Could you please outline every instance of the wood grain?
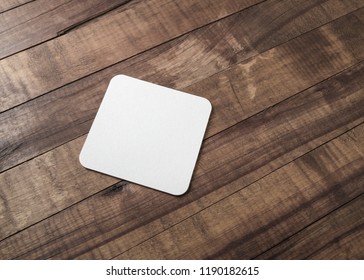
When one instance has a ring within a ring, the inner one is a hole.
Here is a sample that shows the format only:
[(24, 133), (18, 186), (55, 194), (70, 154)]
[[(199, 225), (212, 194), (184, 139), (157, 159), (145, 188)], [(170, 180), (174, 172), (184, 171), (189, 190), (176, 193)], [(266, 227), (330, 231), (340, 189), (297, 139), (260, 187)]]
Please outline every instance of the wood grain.
[[(79, 165), (78, 156), (84, 137), (68, 143), (68, 144), (41, 157), (26, 163), (13, 170), (0, 174), (3, 196), (8, 200), (7, 210), (21, 208), (20, 213), (13, 213), (12, 224), (6, 219), (0, 223), (4, 224), (2, 238), (30, 225), (78, 201), (84, 196), (88, 196), (116, 182), (114, 179), (99, 177), (92, 175), (92, 182), (88, 184), (87, 172)], [(207, 135), (223, 130), (244, 118), (251, 116), (255, 111), (245, 112), (241, 115), (235, 105), (234, 91), (231, 85), (241, 80), (240, 76), (226, 75), (232, 71), (221, 72), (221, 77), (212, 77), (185, 90), (208, 97), (213, 103), (214, 111)], [(346, 67), (347, 61), (353, 63), (355, 59), (342, 59), (342, 57), (352, 57), (351, 53), (342, 48), (337, 56), (336, 52), (325, 54), (321, 52), (322, 56), (329, 57), (324, 61), (327, 68), (337, 68), (337, 65), (343, 64), (342, 68)], [(45, 120), (63, 119), (67, 120), (72, 117), (72, 112), (66, 112), (66, 106), (71, 103), (65, 96), (59, 98), (63, 102), (61, 108), (54, 107), (55, 111), (61, 113), (54, 116), (48, 104), (39, 103), (41, 107), (45, 108), (52, 114)], [(284, 45), (277, 47), (287, 52), (286, 60), (278, 62), (273, 55), (271, 66), (275, 69), (288, 69), (288, 73), (280, 71), (282, 75), (289, 75), (291, 69), (281, 65), (295, 65), (287, 55), (295, 51)], [(323, 79), (327, 77), (325, 71), (320, 69), (326, 69), (323, 64), (319, 69), (323, 74), (318, 71), (316, 63), (307, 63), (308, 69), (299, 77), (304, 81), (309, 80), (304, 73), (310, 73), (309, 67), (316, 71), (316, 75)], [(83, 96), (79, 99), (72, 102), (77, 105), (79, 113), (94, 108), (91, 114), (94, 114), (97, 105), (88, 102), (80, 102), (86, 98)], [(277, 88), (274, 101), (278, 101), (277, 96), (282, 100), (288, 96), (296, 94), (297, 87), (293, 85), (290, 92), (288, 88)], [(56, 201), (47, 208), (41, 205), (33, 205), (25, 201), (34, 201), (35, 197), (43, 194), (43, 200)], [(11, 146), (11, 140), (4, 146), (12, 148), (8, 150), (3, 149), (3, 154), (12, 155), (26, 141), (22, 140), (19, 145)], [(5, 126), (11, 128), (11, 123), (15, 120), (13, 131), (17, 132), (18, 121), (8, 116)], [(319, 29), (312, 32), (317, 34), (314, 38), (324, 40), (327, 36)], [(360, 83), (361, 76), (355, 70), (354, 80)], [(265, 73), (257, 69), (256, 76), (263, 79)], [(60, 129), (71, 134), (73, 132), (68, 125)], [(38, 140), (37, 138), (25, 148), (31, 150)], [(269, 86), (264, 94), (274, 96), (270, 89), (274, 86)], [(30, 179), (25, 181), (15, 174), (23, 174)], [(86, 120), (77, 115), (76, 118), (81, 124)], [(299, 60), (295, 67), (304, 68)], [(264, 103), (262, 107), (274, 105), (274, 103)], [(38, 112), (37, 119), (42, 119), (42, 112)], [(292, 40), (287, 45), (297, 46)], [(22, 121), (25, 122), (29, 118), (26, 114)], [(275, 85), (277, 80), (271, 79), (271, 83)], [(49, 128), (42, 133), (50, 134)], [(219, 97), (221, 92), (225, 93), (223, 98)], [(229, 105), (230, 109), (225, 113), (225, 108)], [(26, 211), (22, 205), (30, 206)], [(86, 93), (88, 88), (92, 88), (92, 84), (86, 87)], [(346, 24), (341, 24), (342, 28), (346, 28)], [(307, 40), (306, 44), (311, 44), (311, 40)], [(87, 126), (91, 120), (86, 119)], [(299, 42), (306, 43), (301, 38)], [(254, 59), (262, 60), (259, 56)], [(51, 166), (58, 166), (52, 170)], [(74, 97), (73, 92), (69, 97)], [(81, 126), (76, 126), (76, 131)], [(334, 44), (331, 49), (335, 49)], [(262, 102), (267, 100), (262, 98)], [(280, 54), (279, 58), (284, 57)], [(307, 87), (311, 85), (306, 83)]]
[(0, 97), (0, 112), (22, 103), (116, 63), (188, 32), (260, 2), (259, 0), (228, 0), (224, 1), (202, 0), (197, 3), (192, 0), (177, 2), (169, 0), (148, 0), (139, 2), (127, 9), (102, 18), (96, 22), (92, 22), (60, 37), (35, 47), (6, 58), (0, 61), (0, 82), (2, 86), (2, 93)]
[[(244, 23), (238, 27), (244, 31), (244, 36), (251, 45), (251, 47), (261, 52), (270, 49), (272, 45), (276, 45), (301, 35), (309, 31), (315, 27), (318, 27), (326, 23), (363, 7), (364, 4), (362, 0), (351, 0), (347, 1), (333, 0), (316, 1), (312, 0), (295, 2), (289, 1), (269, 0), (246, 10)], [(235, 30), (231, 32), (234, 34)]]
[(0, 33), (2, 37), (8, 39), (0, 41), (0, 58), (3, 58), (38, 44), (56, 37), (64, 33), (68, 30), (84, 23), (96, 17), (131, 1), (129, 0), (110, 0), (112, 1), (90, 0), (81, 1), (71, 0), (52, 1), (46, 0), (39, 0), (37, 1), (32, 1), (28, 4), (1, 14), (0, 15)]
[(0, 13), (3, 13), (7, 11), (12, 10), (16, 8), (31, 2), (36, 1), (34, 0), (2, 0), (0, 3)]
[[(359, 47), (364, 43), (362, 23), (357, 20), (354, 15), (349, 15), (278, 47), (253, 57), (258, 52), (248, 47), (260, 38), (252, 38), (250, 42), (245, 41), (245, 32), (240, 27), (249, 23), (255, 7), (196, 31), (185, 37), (181, 38), (131, 59), (78, 81), (0, 115), (0, 127), (6, 127), (0, 142), (0, 171), (3, 171), (34, 157), (86, 133), (89, 129), (108, 82), (115, 73), (121, 73), (207, 97), (212, 100), (214, 109), (207, 135), (210, 136), (304, 89), (355, 63), (364, 53), (360, 47), (352, 50), (350, 37), (352, 28), (359, 39), (356, 43)], [(241, 60), (244, 61), (226, 72), (212, 75)], [(303, 60), (291, 54), (298, 50), (302, 50), (301, 57), (311, 57)], [(289, 39), (281, 31), (274, 42), (281, 42), (279, 38)], [(235, 97), (237, 93), (240, 99), (243, 113)], [(266, 26), (268, 31), (275, 30), (274, 24)], [(194, 55), (194, 64), (190, 63), (190, 55)], [(306, 10), (307, 21), (311, 18), (311, 14)], [(225, 92), (228, 97), (220, 98), (221, 92)], [(325, 48), (318, 48), (320, 43), (326, 43)], [(251, 33), (255, 33), (256, 28), (250, 27)], [(294, 10), (292, 17), (300, 13)], [(223, 38), (220, 34), (229, 34)], [(259, 50), (263, 48), (257, 44)], [(297, 74), (300, 78), (296, 82)], [(312, 27), (307, 23), (307, 28)], [(208, 52), (208, 58), (204, 54)], [(188, 87), (192, 83), (196, 84)]]
[[(96, 256), (100, 258), (111, 258), (135, 245), (244, 187), (315, 148), (345, 132), (364, 121), (363, 63), (362, 63), (328, 80), (228, 129), (205, 141), (194, 175), (189, 193), (182, 197), (174, 197), (130, 184), (101, 191), (108, 185), (116, 183), (116, 179), (83, 169), (78, 162), (77, 156), (84, 139), (83, 137), (62, 146), (44, 155), (1, 174), (1, 184), (9, 187), (2, 188), (2, 197), (6, 198), (8, 210), (0, 212), (13, 213), (8, 209), (20, 209), (18, 213), (1, 221), (1, 234), (4, 239), (0, 244), (0, 255), (4, 258), (68, 258)], [(40, 173), (25, 183), (13, 174), (19, 174), (30, 179), (34, 173)], [(50, 201), (46, 204), (27, 204), (26, 201), (42, 201), (42, 196)], [(10, 237), (5, 237), (37, 222), (38, 223)], [(178, 210), (172, 218), (167, 215)], [(53, 214), (55, 215), (43, 221), (37, 220), (48, 217)], [(42, 178), (42, 184), (37, 183), (37, 178)], [(239, 179), (240, 184), (229, 184)], [(142, 226), (139, 233), (132, 232)], [(58, 209), (68, 208), (56, 214)], [(101, 193), (85, 198), (99, 191)], [(72, 206), (81, 199), (85, 200)], [(83, 255), (90, 251), (90, 255)]]
[[(349, 259), (364, 259), (364, 195), (362, 194), (357, 198), (336, 210), (309, 226), (289, 238), (266, 252), (258, 256), (258, 259)], [(360, 181), (357, 186), (362, 189), (364, 181)], [(353, 242), (357, 245), (352, 246)], [(364, 144), (360, 146), (364, 148)]]
[[(260, 180), (176, 225), (118, 256), (117, 259), (199, 259), (203, 258), (222, 259), (247, 259), (251, 258), (308, 224), (325, 215), (339, 206), (364, 192), (364, 126), (364, 124), (351, 130), (351, 134), (361, 134), (358, 138), (351, 138), (346, 135), (340, 137), (307, 154)], [(334, 237), (341, 232), (337, 229), (332, 227), (324, 236)], [(237, 180), (231, 184), (238, 185), (242, 183)], [(315, 243), (312, 248), (319, 248)], [(306, 239), (310, 234), (305, 233)], [(357, 153), (360, 146), (361, 153)], [(363, 224), (350, 222), (350, 224)], [(361, 215), (357, 212), (356, 217)]]
[[(364, 49), (362, 46), (364, 43), (364, 25), (353, 15), (349, 15), (339, 19), (277, 47), (269, 50), (259, 55), (246, 60), (223, 73), (219, 73), (219, 78), (223, 76), (230, 81), (231, 89), (239, 99), (243, 112), (246, 117), (250, 116), (323, 80), (363, 59), (364, 57)], [(360, 44), (353, 49), (352, 45)], [(351, 42), (354, 36), (356, 42)], [(211, 78), (219, 80), (216, 76)]]
[[(211, 258), (271, 258), (348, 259), (363, 258), (363, 247), (364, 123), (364, 0), (310, 0), (306, 1), (274, 0), (180, 1), (160, 0), (10, 1), (0, 3), (0, 111), (0, 259), (39, 259)], [(206, 97), (212, 101), (214, 108), (189, 192), (182, 197), (175, 197), (84, 169), (78, 162), (79, 153), (109, 80), (116, 74), (125, 74)]]

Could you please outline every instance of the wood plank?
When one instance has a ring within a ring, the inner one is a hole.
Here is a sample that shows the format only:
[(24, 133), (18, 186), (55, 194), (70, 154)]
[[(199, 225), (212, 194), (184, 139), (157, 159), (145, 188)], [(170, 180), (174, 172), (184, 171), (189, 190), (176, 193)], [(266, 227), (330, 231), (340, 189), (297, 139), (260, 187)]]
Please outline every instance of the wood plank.
[[(82, 5), (77, 0), (63, 0), (59, 1), (39, 0), (1, 14), (0, 15), (0, 33), (5, 40), (0, 41), (0, 59), (58, 36), (73, 27), (81, 24), (122, 5), (131, 0), (113, 0), (109, 1), (91, 0), (82, 1)], [(269, 0), (262, 3), (259, 7), (255, 6), (246, 13), (246, 24), (242, 25), (238, 32), (244, 31), (249, 41), (255, 41), (254, 46), (266, 50), (273, 42), (277, 44), (280, 38), (288, 39), (291, 37), (295, 37), (306, 31), (308, 26), (319, 26), (328, 21), (348, 13), (363, 6), (362, 2), (353, 0), (343, 3), (342, 1), (332, 0), (321, 2), (312, 0), (296, 5), (290, 1)], [(250, 26), (254, 26), (255, 32), (252, 32)], [(274, 25), (280, 27), (272, 31)], [(270, 32), (266, 31), (270, 28)]]
[[(244, 32), (244, 37), (250, 42), (251, 47), (261, 52), (270, 49), (272, 44), (275, 45), (287, 41), (304, 33), (315, 27), (320, 26), (339, 17), (363, 7), (364, 3), (362, 0), (351, 0), (343, 2), (339, 0), (327, 1), (300, 1), (299, 4), (291, 1), (267, 1), (251, 8), (245, 13), (246, 21), (240, 27)], [(254, 29), (252, 33), (251, 27)]]
[(16, 8), (31, 2), (34, 2), (34, 0), (2, 0), (0, 3), (0, 13), (4, 13), (5, 12)]
[(48, 1), (50, 0), (38, 0), (7, 12), (0, 15), (0, 34), (6, 40), (1, 40), (0, 45), (0, 58), (3, 58), (56, 37), (60, 35), (71, 28), (78, 26), (96, 17), (121, 6), (131, 0), (113, 0), (109, 1), (95, 0), (86, 0), (81, 2), (74, 0)]
[[(301, 36), (278, 48), (271, 49), (259, 57), (250, 59), (240, 64), (227, 73), (228, 79), (237, 81), (236, 84), (232, 83), (235, 93), (239, 99), (244, 111), (252, 114), (263, 109), (269, 104), (278, 102), (284, 98), (290, 96), (292, 92), (298, 92), (306, 88), (311, 84), (321, 81), (324, 77), (328, 77), (342, 70), (343, 65), (349, 65), (356, 61), (360, 61), (364, 59), (364, 32), (357, 30), (364, 30), (364, 25), (353, 15), (340, 19), (322, 27), (318, 30)], [(337, 51), (344, 48), (345, 52)], [(275, 67), (270, 66), (273, 63)], [(326, 66), (330, 63), (330, 67)]]
[[(351, 130), (351, 134), (360, 133), (360, 137), (352, 138), (346, 134), (309, 153), (247, 187), (148, 240), (118, 256), (117, 259), (199, 259), (203, 258), (214, 259), (248, 259), (253, 257), (310, 223), (325, 215), (339, 206), (364, 192), (364, 124)], [(334, 228), (329, 232), (323, 232), (322, 239), (340, 234), (338, 229)], [(318, 248), (314, 242), (311, 248), (306, 251), (310, 252), (314, 248)], [(289, 251), (286, 256), (296, 259), (295, 253), (291, 256)], [(238, 180), (232, 184), (241, 184)]]
[[(34, 157), (64, 143), (83, 135), (89, 131), (90, 127), (108, 84), (114, 72), (106, 71), (85, 79), (60, 89), (55, 92), (31, 101), (10, 111), (5, 112), (0, 115), (0, 125), (3, 129), (0, 144), (0, 171), (3, 171)], [(209, 98), (214, 107), (210, 122), (209, 129), (206, 136), (210, 136), (240, 121), (243, 117), (239, 103), (233, 92), (229, 91), (224, 94), (224, 99), (220, 99), (218, 92), (199, 91), (188, 88), (176, 88)], [(127, 63), (123, 72), (133, 76), (142, 68), (145, 63), (142, 59), (139, 64)], [(189, 66), (184, 64), (179, 70), (182, 76)], [(164, 63), (169, 64), (173, 62), (164, 56)], [(150, 71), (144, 71), (144, 75), (151, 75)], [(154, 72), (154, 79), (161, 76)], [(144, 78), (143, 74), (139, 74), (138, 78)], [(156, 71), (155, 67), (149, 69), (152, 71)], [(220, 87), (229, 86), (221, 84)], [(159, 82), (164, 80), (159, 77)]]
[(224, 1), (204, 0), (199, 1), (189, 0), (178, 2), (167, 0), (147, 0), (139, 2), (127, 9), (103, 18), (98, 21), (92, 22), (62, 36), (25, 51), (16, 54), (0, 61), (0, 82), (2, 86), (2, 93), (0, 97), (0, 112), (43, 94), (137, 54), (209, 23), (220, 19), (262, 1), (263, 0), (228, 0)]
[[(339, 209), (333, 212), (274, 247), (263, 254), (259, 255), (257, 259), (349, 259), (364, 259), (364, 195), (362, 194), (353, 201), (345, 205)], [(360, 187), (364, 185), (362, 180)]]
[[(290, 96), (350, 66), (357, 61), (356, 57), (361, 57), (364, 52), (362, 46), (364, 42), (362, 24), (352, 15), (341, 18), (321, 28), (264, 53), (238, 65), (227, 71), (208, 78), (207, 77), (239, 61), (256, 54), (255, 50), (249, 48), (250, 43), (245, 41), (244, 31), (240, 27), (248, 24), (249, 16), (259, 5), (219, 22), (143, 54), (78, 81), (0, 115), (0, 125), (4, 130), (0, 143), (0, 171), (3, 171), (84, 134), (88, 131), (108, 82), (115, 73), (122, 73), (203, 96), (212, 100), (214, 110), (206, 136), (210, 136), (265, 108)], [(351, 46), (352, 29), (356, 32), (355, 36), (363, 41), (356, 44), (361, 47), (353, 50)], [(298, 49), (301, 56), (312, 58), (303, 60), (292, 55)], [(243, 113), (235, 97), (236, 92), (240, 98), (243, 109)], [(320, 42), (327, 47), (319, 51), (315, 50)], [(243, 82), (241, 77), (246, 77), (247, 68), (254, 79), (248, 77)], [(281, 42), (279, 38), (289, 38), (279, 33), (276, 43)], [(194, 54), (194, 62), (191, 66), (190, 58)], [(242, 55), (236, 50), (245, 49)], [(307, 22), (312, 14), (307, 12)], [(221, 92), (226, 93), (225, 97), (221, 98)], [(266, 27), (275, 29), (273, 24)], [(281, 3), (277, 3), (277, 8), (272, 10), (277, 10)], [(291, 16), (301, 13), (296, 11)], [(250, 33), (256, 29), (252, 26)], [(188, 87), (192, 82), (197, 84)], [(301, 72), (296, 80), (297, 72)], [(205, 81), (197, 81), (205, 77)], [(221, 38), (221, 33), (226, 36)]]
[[(117, 183), (116, 179), (86, 170), (79, 165), (77, 156), (85, 137), (79, 138), (35, 159), (1, 174), (1, 196), (7, 204), (3, 202), (1, 212), (12, 216), (1, 217), (1, 234), (4, 239), (0, 244), (0, 255), (4, 258), (50, 258), (70, 258), (81, 257), (89, 251), (96, 256), (103, 258), (110, 258), (171, 226), (244, 187), (315, 148), (363, 122), (364, 94), (363, 76), (364, 63), (360, 64), (242, 122), (205, 141), (196, 168), (189, 192), (185, 195), (177, 198), (132, 184), (118, 184), (104, 191), (105, 186)], [(8, 238), (5, 238), (37, 222), (38, 223)], [(133, 231), (142, 225), (143, 229), (137, 233)], [(29, 179), (25, 183), (17, 174)], [(177, 213), (171, 217), (167, 215), (178, 209)], [(89, 198), (84, 198), (98, 191), (102, 191)], [(229, 184), (238, 179), (240, 184)], [(59, 209), (69, 208), (56, 214)], [(41, 222), (51, 214), (55, 215)], [(72, 206), (81, 199), (85, 200)], [(44, 205), (41, 200), (48, 200)], [(35, 204), (30, 201), (39, 201)]]

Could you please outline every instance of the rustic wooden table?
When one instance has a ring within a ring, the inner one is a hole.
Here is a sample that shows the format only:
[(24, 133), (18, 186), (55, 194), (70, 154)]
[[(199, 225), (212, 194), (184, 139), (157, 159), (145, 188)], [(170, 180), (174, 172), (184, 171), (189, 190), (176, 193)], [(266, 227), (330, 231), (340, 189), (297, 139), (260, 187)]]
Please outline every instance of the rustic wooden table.
[[(183, 0), (109, 0), (4, 0), (0, 5), (0, 259), (17, 259), (245, 259), (364, 259), (364, 0), (291, 1), (287, 0)], [(213, 111), (189, 192), (181, 197), (176, 197), (84, 169), (78, 161), (79, 153), (110, 79), (117, 74), (124, 74), (208, 98), (213, 103)]]

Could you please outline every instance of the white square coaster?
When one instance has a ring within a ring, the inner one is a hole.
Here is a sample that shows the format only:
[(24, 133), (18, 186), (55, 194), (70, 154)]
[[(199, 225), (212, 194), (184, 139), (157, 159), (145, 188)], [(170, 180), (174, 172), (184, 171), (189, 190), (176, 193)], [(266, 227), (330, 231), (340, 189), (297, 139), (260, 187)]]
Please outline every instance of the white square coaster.
[(83, 147), (80, 156), (80, 162), (84, 167), (132, 182), (175, 195), (180, 195), (186, 192), (189, 186), (200, 148), (211, 111), (211, 104), (207, 99), (164, 87), (123, 75), (119, 75), (112, 78)]

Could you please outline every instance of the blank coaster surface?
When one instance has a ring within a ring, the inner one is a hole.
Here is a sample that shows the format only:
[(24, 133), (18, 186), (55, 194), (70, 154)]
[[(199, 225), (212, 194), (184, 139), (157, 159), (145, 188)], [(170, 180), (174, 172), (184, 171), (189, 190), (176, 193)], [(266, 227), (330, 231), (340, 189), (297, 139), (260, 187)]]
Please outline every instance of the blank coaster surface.
[(195, 165), (211, 111), (211, 104), (207, 99), (160, 86), (123, 75), (118, 75), (113, 78), (110, 83), (80, 154), (80, 162), (84, 167), (116, 177), (175, 195), (180, 195), (187, 191)]

